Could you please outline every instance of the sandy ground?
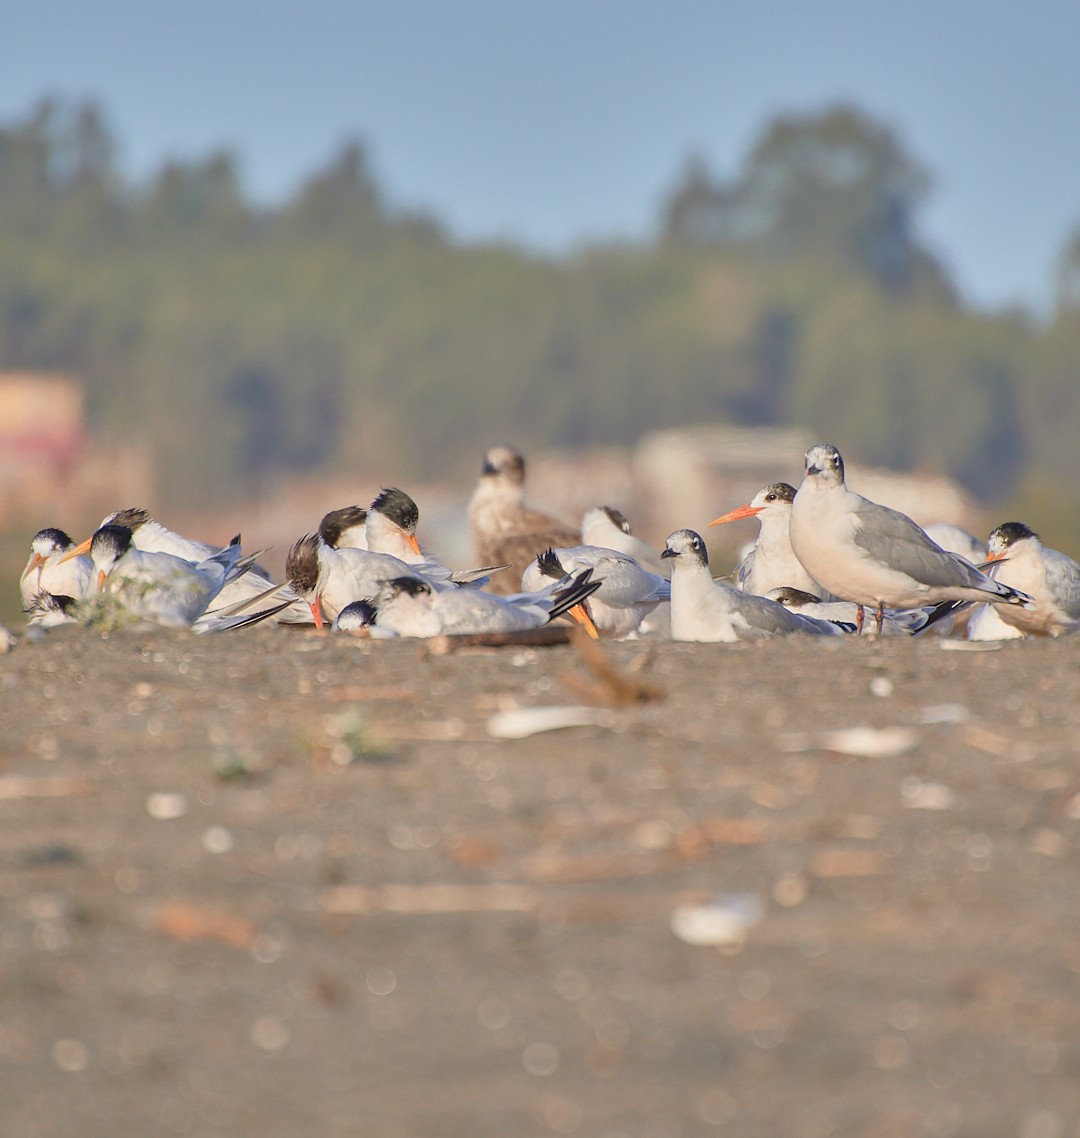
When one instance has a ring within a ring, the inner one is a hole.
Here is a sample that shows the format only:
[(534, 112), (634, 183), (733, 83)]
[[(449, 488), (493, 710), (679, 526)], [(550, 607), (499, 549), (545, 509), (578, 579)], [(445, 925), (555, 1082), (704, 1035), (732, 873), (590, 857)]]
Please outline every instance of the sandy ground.
[[(1010, 643), (989, 652), (946, 649), (938, 639), (721, 646), (635, 643), (604, 646), (610, 677), (576, 645), (433, 653), (422, 643), (380, 643), (261, 628), (214, 639), (167, 632), (98, 634), (75, 627), (18, 646), (0, 662), (0, 1136), (47, 1138), (179, 1135), (255, 1138), (477, 1138), (557, 1134), (604, 1138), (826, 1138), (1076, 1138), (1080, 1124), (1080, 641)], [(596, 723), (514, 739), (493, 736), (491, 717), (510, 708), (589, 704)]]

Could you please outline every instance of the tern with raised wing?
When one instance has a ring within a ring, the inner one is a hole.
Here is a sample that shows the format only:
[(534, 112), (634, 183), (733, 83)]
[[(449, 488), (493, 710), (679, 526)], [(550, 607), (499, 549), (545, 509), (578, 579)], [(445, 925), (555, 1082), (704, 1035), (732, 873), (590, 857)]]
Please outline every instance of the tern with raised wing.
[(819, 443), (806, 452), (806, 476), (793, 501), (790, 523), (790, 539), (795, 554), (814, 579), (835, 596), (875, 610), (875, 627), (880, 630), (885, 607), (898, 609), (922, 607), (948, 600), (989, 601), (1031, 608), (1032, 598), (983, 574), (964, 558), (945, 550), (932, 541), (916, 523), (902, 513), (864, 498), (845, 486), (843, 459), (836, 447)]

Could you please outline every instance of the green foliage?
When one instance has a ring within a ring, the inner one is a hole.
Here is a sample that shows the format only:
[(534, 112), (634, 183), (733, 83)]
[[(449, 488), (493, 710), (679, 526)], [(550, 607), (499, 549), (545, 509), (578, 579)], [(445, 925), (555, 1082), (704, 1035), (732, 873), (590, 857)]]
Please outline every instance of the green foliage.
[(646, 430), (710, 420), (813, 427), (860, 459), (950, 472), (985, 498), (999, 497), (1028, 478), (1078, 485), (1079, 240), (1063, 257), (1061, 310), (1053, 327), (1036, 331), (1011, 314), (983, 318), (964, 310), (938, 260), (920, 244), (915, 220), (931, 178), (890, 129), (851, 106), (770, 122), (734, 179), (717, 181), (699, 159), (690, 162), (663, 209), (656, 243), (592, 248), (553, 262), (505, 245), (454, 246), (431, 218), (396, 212), (380, 193), (361, 145), (349, 143), (278, 208), (259, 209), (245, 197), (232, 154), (168, 163), (144, 186), (126, 184), (114, 165), (114, 144), (98, 108), (44, 102), (22, 120), (0, 127), (0, 368), (62, 368), (86, 379), (92, 424), (102, 435), (145, 437), (159, 465), (161, 494), (178, 499), (247, 497), (288, 473), (347, 469), (396, 480), (475, 469), (475, 455), (499, 438), (531, 447), (632, 443)]

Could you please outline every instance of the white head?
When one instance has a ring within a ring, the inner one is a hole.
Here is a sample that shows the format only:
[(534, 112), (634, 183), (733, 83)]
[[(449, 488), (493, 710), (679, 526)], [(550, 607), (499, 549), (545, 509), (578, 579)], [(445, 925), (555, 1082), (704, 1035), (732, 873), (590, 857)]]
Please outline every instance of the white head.
[(812, 478), (824, 483), (844, 484), (844, 465), (842, 457), (836, 447), (828, 444), (818, 444), (807, 450), (805, 458), (807, 480)]
[(661, 552), (661, 557), (676, 559), (675, 564), (684, 564), (701, 565), (708, 568), (708, 553), (703, 539), (694, 531), (687, 529), (679, 529), (668, 536), (665, 549)]

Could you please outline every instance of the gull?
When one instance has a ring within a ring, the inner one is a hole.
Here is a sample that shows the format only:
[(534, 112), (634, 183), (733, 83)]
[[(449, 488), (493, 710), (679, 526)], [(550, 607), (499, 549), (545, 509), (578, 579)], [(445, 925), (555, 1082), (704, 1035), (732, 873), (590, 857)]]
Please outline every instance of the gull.
[(796, 633), (819, 635), (843, 635), (846, 630), (828, 620), (818, 620), (791, 612), (775, 601), (740, 591), (714, 579), (709, 570), (707, 549), (701, 537), (690, 529), (681, 529), (670, 534), (661, 556), (674, 559), (671, 583), (671, 633), (674, 640), (729, 643)]
[(20, 579), (20, 592), (24, 610), (29, 610), (36, 596), (41, 593), (65, 596), (77, 600), (83, 598), (90, 591), (93, 579), (93, 568), (89, 558), (75, 550), (75, 542), (62, 530), (50, 527), (40, 530), (31, 541), (31, 553)]
[(1036, 533), (1023, 523), (1009, 522), (997, 527), (990, 535), (988, 543), (989, 572), (999, 584), (1021, 590), (1035, 599), (1035, 607), (1031, 610), (995, 605), (1001, 620), (1027, 635), (1056, 637), (1080, 629), (1080, 564), (1062, 552), (1044, 546)]
[(949, 600), (991, 601), (1029, 607), (1034, 603), (1028, 596), (981, 573), (969, 561), (938, 546), (906, 515), (862, 497), (845, 486), (843, 458), (834, 446), (818, 443), (806, 452), (806, 476), (795, 497), (791, 512), (790, 535), (793, 551), (810, 574), (833, 595), (875, 609), (875, 627), (880, 631), (885, 606), (897, 609), (914, 608)]
[(97, 575), (97, 591), (111, 594), (133, 616), (173, 628), (190, 628), (203, 614), (228, 582), (248, 569), (237, 537), (228, 546), (195, 565), (173, 554), (140, 550), (134, 545), (131, 530), (124, 525), (106, 524), (98, 529), (91, 539), (90, 557)]
[(521, 454), (507, 446), (495, 446), (486, 453), (479, 480), (469, 502), (468, 518), (475, 559), (479, 564), (492, 565), (508, 564), (509, 572), (492, 582), (492, 592), (511, 593), (530, 561), (548, 548), (570, 547), (580, 543), (581, 535), (547, 515), (525, 505), (525, 463)]
[(589, 568), (601, 585), (589, 599), (587, 612), (572, 612), (576, 619), (591, 618), (585, 627), (595, 637), (597, 629), (619, 639), (637, 632), (644, 619), (662, 602), (670, 600), (670, 581), (644, 569), (631, 557), (615, 550), (589, 546), (579, 546), (547, 551), (529, 564), (522, 578), (522, 590), (535, 591), (554, 580), (561, 580)]
[(741, 591), (763, 596), (776, 588), (791, 587), (821, 599), (824, 591), (803, 566), (793, 551), (789, 534), (789, 523), (796, 490), (787, 482), (775, 482), (759, 490), (749, 502), (713, 520), (709, 526), (716, 526), (751, 517), (757, 517), (760, 527), (757, 541), (739, 563), (733, 573), (737, 586)]
[(472, 590), (436, 590), (428, 583), (411, 576), (387, 581), (375, 599), (376, 625), (407, 637), (428, 637), (445, 634), (479, 634), (524, 631), (538, 628), (584, 602), (601, 584), (591, 580), (591, 570), (585, 570), (572, 579), (565, 578), (541, 591), (503, 596)]
[(618, 509), (605, 505), (586, 510), (582, 520), (582, 545), (612, 549), (630, 556), (643, 568), (665, 578), (670, 578), (671, 570), (670, 564), (661, 558), (659, 552), (647, 543), (633, 534), (628, 520)]

